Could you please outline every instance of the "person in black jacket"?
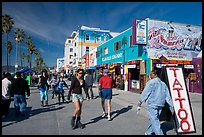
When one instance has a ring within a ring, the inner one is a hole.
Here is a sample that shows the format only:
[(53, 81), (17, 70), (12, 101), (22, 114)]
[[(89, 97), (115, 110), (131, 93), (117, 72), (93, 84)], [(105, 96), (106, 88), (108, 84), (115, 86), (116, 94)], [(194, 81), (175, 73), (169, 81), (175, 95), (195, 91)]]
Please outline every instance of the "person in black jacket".
[(38, 84), (40, 92), (40, 94), (41, 106), (44, 107), (44, 99), (47, 107), (48, 105), (48, 90), (50, 83), (48, 79), (48, 75), (46, 70), (44, 70), (43, 69), (42, 74), (39, 79)]
[(84, 70), (80, 69), (76, 71), (77, 75), (77, 76), (72, 79), (70, 88), (69, 93), (69, 94), (72, 93), (72, 102), (74, 103), (75, 109), (73, 113), (71, 123), (72, 129), (74, 129), (78, 127), (82, 128), (81, 129), (85, 126), (80, 122), (81, 117), (82, 107), (83, 100), (82, 89), (83, 87), (84, 89), (85, 83), (82, 77), (83, 73), (83, 71)]
[(25, 79), (21, 78), (21, 74), (20, 72), (16, 72), (16, 77), (17, 77), (11, 85), (11, 96), (15, 97), (14, 98), (14, 102), (15, 116), (18, 117), (19, 115), (24, 116), (25, 116), (26, 107), (27, 103), (26, 101), (26, 97), (25, 93), (27, 92), (27, 96), (30, 96), (30, 90), (28, 84), (28, 83)]

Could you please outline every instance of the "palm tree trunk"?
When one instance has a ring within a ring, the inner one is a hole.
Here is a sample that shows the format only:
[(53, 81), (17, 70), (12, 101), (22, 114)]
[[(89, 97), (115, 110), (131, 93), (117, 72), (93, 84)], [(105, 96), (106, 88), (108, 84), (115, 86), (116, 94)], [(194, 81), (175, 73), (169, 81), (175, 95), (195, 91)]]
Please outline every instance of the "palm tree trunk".
[(30, 70), (31, 68), (32, 56), (31, 58), (32, 54), (30, 54)]
[[(9, 68), (8, 63), (9, 65), (8, 56), (8, 49), (6, 44), (6, 61), (7, 67), (7, 72), (9, 72)], [(6, 34), (6, 43), (8, 42), (8, 34)]]
[(20, 55), (21, 67), (23, 67), (22, 63), (23, 65), (22, 61), (21, 50), (21, 45), (19, 45), (20, 51)]

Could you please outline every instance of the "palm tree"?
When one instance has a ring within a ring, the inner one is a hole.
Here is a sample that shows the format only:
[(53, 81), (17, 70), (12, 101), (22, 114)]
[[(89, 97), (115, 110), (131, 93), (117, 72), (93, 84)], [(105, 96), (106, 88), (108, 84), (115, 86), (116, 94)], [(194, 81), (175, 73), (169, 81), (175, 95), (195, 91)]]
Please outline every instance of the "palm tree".
[(96, 38), (99, 36), (97, 32), (94, 32), (91, 34), (94, 38), (94, 42), (96, 43)]
[(24, 63), (23, 64), (25, 57), (26, 59), (26, 56), (24, 52), (22, 53), (21, 53), (22, 65), (23, 68), (25, 66), (23, 65)]
[[(7, 49), (8, 53), (8, 66), (10, 62), (9, 58), (11, 51), (13, 47), (11, 42), (9, 41), (7, 41), (7, 43), (5, 45)], [(9, 73), (9, 68), (8, 71)]]
[(106, 42), (106, 38), (110, 35), (106, 33), (105, 32), (102, 36), (104, 37), (104, 42)]
[[(18, 45), (24, 40), (25, 34), (23, 30), (24, 29), (21, 29), (17, 28), (14, 33), (14, 39), (15, 39), (17, 43), (16, 44), (16, 48), (18, 48)], [(16, 52), (16, 65), (18, 61), (17, 49)], [(22, 67), (22, 57), (20, 56), (21, 64)], [(21, 55), (21, 45), (20, 47), (20, 55)]]
[[(11, 15), (5, 14), (3, 15), (2, 16), (2, 34), (5, 33), (6, 35), (6, 41), (7, 45), (6, 43), (6, 46), (10, 44), (7, 43), (8, 42), (8, 35), (12, 28), (14, 23), (12, 18), (9, 16)], [(9, 72), (8, 63), (8, 49), (10, 49), (6, 47), (6, 51), (7, 57), (6, 55), (7, 60), (6, 58), (7, 66), (7, 72)]]
[(26, 41), (28, 53), (29, 53), (30, 61), (29, 59), (30, 63), (30, 69), (32, 66), (32, 55), (35, 50), (35, 45), (34, 47), (33, 42), (31, 38), (32, 37), (28, 37)]

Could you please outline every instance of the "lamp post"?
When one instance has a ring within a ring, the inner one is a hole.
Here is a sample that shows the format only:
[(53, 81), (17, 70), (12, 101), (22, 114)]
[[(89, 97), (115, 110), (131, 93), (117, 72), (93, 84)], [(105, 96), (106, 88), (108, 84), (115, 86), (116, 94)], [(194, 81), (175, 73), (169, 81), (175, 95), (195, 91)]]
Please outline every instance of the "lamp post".
[(17, 72), (18, 68), (18, 38), (15, 38), (16, 42), (16, 59), (15, 68), (15, 72)]

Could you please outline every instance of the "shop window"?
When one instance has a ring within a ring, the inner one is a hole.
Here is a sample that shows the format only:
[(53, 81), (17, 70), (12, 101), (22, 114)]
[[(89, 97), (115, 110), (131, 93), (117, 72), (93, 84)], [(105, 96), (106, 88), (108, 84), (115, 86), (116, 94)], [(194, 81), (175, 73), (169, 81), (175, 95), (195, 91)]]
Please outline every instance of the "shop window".
[(108, 47), (105, 47), (104, 50), (104, 55), (107, 55), (108, 53)]
[(121, 48), (120, 43), (120, 41), (119, 41), (115, 43), (114, 44), (114, 51), (116, 51), (120, 49)]

